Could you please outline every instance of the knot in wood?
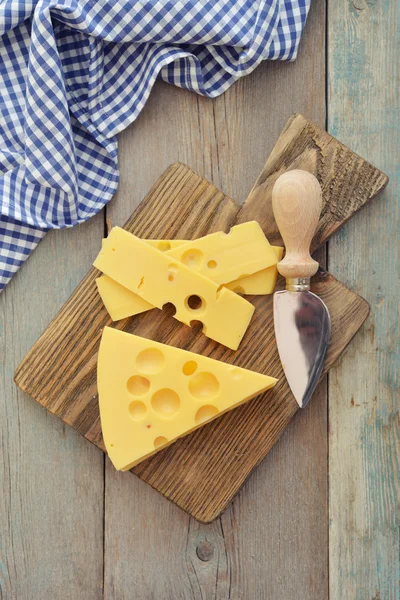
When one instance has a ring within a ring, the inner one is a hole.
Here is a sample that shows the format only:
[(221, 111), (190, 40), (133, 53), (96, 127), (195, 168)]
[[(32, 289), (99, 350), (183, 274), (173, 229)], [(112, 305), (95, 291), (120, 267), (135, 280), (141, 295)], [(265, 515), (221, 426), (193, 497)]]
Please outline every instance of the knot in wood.
[(196, 549), (196, 553), (198, 558), (202, 561), (205, 562), (209, 561), (213, 558), (214, 552), (214, 548), (212, 544), (206, 540), (203, 540), (203, 541), (199, 543)]

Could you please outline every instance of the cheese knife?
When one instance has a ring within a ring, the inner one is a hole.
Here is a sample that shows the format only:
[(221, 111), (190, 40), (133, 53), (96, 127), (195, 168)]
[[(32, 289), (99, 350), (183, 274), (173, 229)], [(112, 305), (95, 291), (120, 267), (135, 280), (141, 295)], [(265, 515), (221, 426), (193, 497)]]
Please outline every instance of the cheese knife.
[(316, 295), (310, 291), (310, 278), (317, 272), (319, 265), (310, 255), (310, 245), (319, 221), (322, 205), (322, 192), (318, 180), (310, 173), (300, 170), (293, 170), (285, 173), (278, 178), (272, 190), (272, 205), (275, 219), (286, 248), (286, 254), (277, 266), (279, 272), (286, 280), (286, 290), (275, 292), (273, 301), (275, 334), (279, 354), (288, 383), (300, 407), (305, 408), (318, 382), (323, 366), (330, 337), (330, 319), (328, 310), (324, 302)]

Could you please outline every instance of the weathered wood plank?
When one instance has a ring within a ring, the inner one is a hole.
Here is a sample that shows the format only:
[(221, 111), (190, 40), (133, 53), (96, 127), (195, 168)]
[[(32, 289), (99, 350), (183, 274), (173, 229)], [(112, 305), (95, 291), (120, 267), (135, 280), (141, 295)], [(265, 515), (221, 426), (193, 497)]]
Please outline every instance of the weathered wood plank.
[(400, 482), (399, 381), (400, 365), (399, 322), (398, 318), (400, 273), (399, 188), (399, 17), (398, 3), (385, 0), (378, 2), (331, 0), (329, 4), (329, 131), (383, 169), (392, 178), (386, 194), (355, 217), (330, 243), (329, 266), (333, 273), (370, 301), (372, 308), (369, 325), (355, 341), (345, 358), (330, 375), (329, 397), (330, 536), (330, 600), (397, 600), (400, 596)]
[(82, 439), (78, 434), (42, 408), (19, 390), (13, 381), (15, 368), (39, 334), (69, 295), (89, 266), (91, 254), (98, 245), (103, 226), (103, 216), (99, 215), (89, 223), (73, 230), (52, 232), (46, 236), (32, 256), (0, 296), (0, 355), (2, 375), (0, 381), (0, 596), (1, 600), (29, 600), (36, 598), (57, 600), (80, 599), (96, 600), (102, 598), (103, 540), (103, 454)]
[[(267, 457), (251, 476), (234, 502), (221, 518), (210, 525), (199, 524), (166, 501), (140, 480), (115, 472), (108, 460), (106, 473), (105, 600), (129, 598), (132, 591), (143, 600), (160, 597), (166, 600), (215, 599), (299, 600), (299, 588), (304, 598), (319, 600), (327, 597), (327, 516), (326, 399), (323, 384), (312, 403), (295, 420)], [(292, 64), (264, 64), (252, 75), (242, 80), (217, 101), (208, 101), (162, 85), (157, 85), (144, 112), (136, 124), (121, 136), (121, 187), (109, 216), (115, 224), (122, 224), (140, 201), (162, 169), (175, 160), (184, 160), (237, 200), (243, 201), (251, 188), (289, 115), (298, 110), (324, 126), (324, 1), (314, 0), (298, 60)]]

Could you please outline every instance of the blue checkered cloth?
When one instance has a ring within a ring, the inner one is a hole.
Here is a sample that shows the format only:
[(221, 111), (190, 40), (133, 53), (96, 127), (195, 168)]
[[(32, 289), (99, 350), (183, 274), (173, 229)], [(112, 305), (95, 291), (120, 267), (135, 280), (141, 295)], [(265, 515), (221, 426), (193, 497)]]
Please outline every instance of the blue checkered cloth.
[(0, 0), (0, 290), (4, 287), (49, 229), (69, 227), (86, 220), (103, 208), (115, 192), (118, 184), (117, 135), (135, 119), (143, 108), (156, 78), (211, 98), (218, 96), (241, 77), (249, 73), (264, 59), (291, 60), (295, 58), (311, 0)]

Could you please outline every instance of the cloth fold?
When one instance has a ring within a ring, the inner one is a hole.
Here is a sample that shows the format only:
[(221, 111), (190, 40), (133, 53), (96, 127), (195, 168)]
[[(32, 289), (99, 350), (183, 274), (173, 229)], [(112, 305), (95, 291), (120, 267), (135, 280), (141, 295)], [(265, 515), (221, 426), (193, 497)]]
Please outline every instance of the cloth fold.
[(241, 77), (251, 72), (264, 59), (294, 60), (302, 31), (311, 0), (4, 0), (0, 8), (0, 287), (1, 290), (49, 229), (68, 227), (84, 221), (103, 208), (115, 192), (118, 185), (117, 134), (133, 122), (143, 108), (156, 78), (211, 98), (222, 93)]

